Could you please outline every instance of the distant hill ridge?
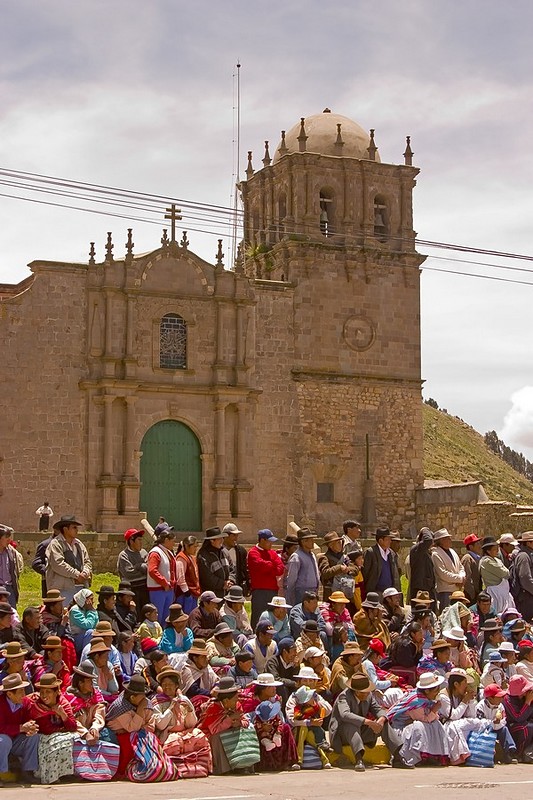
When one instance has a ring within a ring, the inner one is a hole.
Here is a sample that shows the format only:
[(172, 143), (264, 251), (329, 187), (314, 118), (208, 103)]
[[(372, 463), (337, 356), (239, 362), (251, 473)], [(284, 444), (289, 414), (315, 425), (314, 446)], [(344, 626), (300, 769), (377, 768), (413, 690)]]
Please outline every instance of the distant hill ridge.
[(468, 481), (481, 481), (490, 500), (504, 500), (523, 505), (533, 505), (533, 484), (489, 448), (485, 442), (483, 436), (462, 420), (423, 402), (424, 440), (424, 470), (426, 479), (440, 479), (458, 483)]

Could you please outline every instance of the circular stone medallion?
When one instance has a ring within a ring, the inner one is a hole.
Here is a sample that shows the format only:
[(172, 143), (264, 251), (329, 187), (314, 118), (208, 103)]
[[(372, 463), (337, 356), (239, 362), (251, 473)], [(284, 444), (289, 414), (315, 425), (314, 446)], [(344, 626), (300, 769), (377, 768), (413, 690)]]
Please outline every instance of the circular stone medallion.
[(369, 349), (375, 341), (375, 328), (371, 321), (365, 317), (359, 316), (352, 316), (347, 319), (344, 325), (343, 332), (343, 337), (347, 345), (352, 349), (360, 352)]

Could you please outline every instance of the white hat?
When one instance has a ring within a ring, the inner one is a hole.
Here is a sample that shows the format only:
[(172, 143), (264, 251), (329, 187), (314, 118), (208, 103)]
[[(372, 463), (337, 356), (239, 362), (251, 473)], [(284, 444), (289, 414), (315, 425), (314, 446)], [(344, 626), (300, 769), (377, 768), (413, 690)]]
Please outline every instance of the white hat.
[(319, 676), (317, 675), (311, 667), (304, 666), (300, 666), (300, 669), (298, 674), (293, 677), (300, 679), (304, 679), (316, 681), (320, 680)]
[(283, 681), (276, 681), (274, 677), (271, 673), (259, 673), (254, 683), (254, 685), (270, 687), (273, 686), (279, 686), (283, 685)]
[(442, 636), (446, 639), (450, 639), (456, 641), (467, 641), (463, 631), (461, 627), (453, 627), (442, 632)]
[(451, 535), (446, 528), (441, 528), (434, 533), (434, 537), (433, 538), (435, 542), (439, 540), (448, 537), (452, 538), (451, 537)]
[(324, 655), (324, 651), (320, 650), (321, 649), (316, 647), (312, 646), (308, 648), (307, 649), (304, 654), (304, 658), (306, 659), (314, 657), (321, 657)]
[(514, 546), (518, 546), (518, 542), (512, 533), (503, 533), (497, 541), (499, 545), (500, 544), (509, 544)]
[(416, 684), (416, 688), (424, 690), (438, 687), (444, 684), (446, 679), (442, 676), (435, 673), (422, 673), (419, 678), (418, 682)]
[(392, 587), (385, 589), (382, 595), (383, 599), (393, 596), (398, 595), (402, 595), (402, 592), (397, 590), (393, 587)]
[(227, 536), (231, 534), (239, 534), (244, 533), (233, 523), (228, 523), (223, 527), (222, 532), (223, 535)]
[(516, 652), (515, 648), (512, 642), (506, 641), (500, 644), (498, 648), (499, 652), (502, 653)]
[(287, 604), (285, 598), (280, 596), (274, 596), (271, 601), (267, 603), (268, 606), (274, 608), (282, 608), (289, 609), (293, 607), (291, 605)]
[(452, 675), (459, 676), (463, 678), (467, 678), (468, 676), (467, 672), (463, 669), (458, 667), (453, 667), (447, 675), (448, 676)]

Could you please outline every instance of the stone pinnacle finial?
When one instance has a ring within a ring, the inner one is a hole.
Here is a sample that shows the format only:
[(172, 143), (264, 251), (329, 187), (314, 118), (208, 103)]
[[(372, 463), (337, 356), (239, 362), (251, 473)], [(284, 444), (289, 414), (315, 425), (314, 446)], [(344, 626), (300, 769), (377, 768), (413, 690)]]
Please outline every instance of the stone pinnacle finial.
[(180, 243), (181, 248), (186, 252), (187, 252), (189, 244), (189, 241), (187, 237), (187, 232), (183, 231), (182, 237)]
[(341, 133), (341, 123), (337, 123), (337, 134), (335, 142), (335, 153), (341, 156), (344, 143)]
[(306, 152), (306, 142), (308, 138), (305, 131), (305, 118), (301, 117), (301, 123), (300, 130), (298, 138), (299, 146), (299, 152)]
[(90, 242), (89, 261), (88, 260), (89, 265), (93, 265), (96, 263), (95, 258), (96, 253), (95, 248), (95, 244), (94, 242)]
[(112, 242), (112, 233), (108, 231), (107, 236), (107, 240), (105, 248), (106, 253), (106, 257), (105, 259), (106, 263), (111, 263), (114, 261), (113, 252), (114, 246)]
[(375, 143), (374, 137), (375, 129), (370, 129), (370, 142), (367, 150), (370, 160), (376, 160), (376, 153), (378, 149)]
[(131, 264), (133, 261), (133, 249), (134, 245), (132, 237), (132, 228), (128, 228), (127, 242), (125, 243), (126, 250), (125, 264)]
[(246, 172), (247, 179), (249, 179), (253, 176), (254, 172), (253, 166), (252, 163), (252, 151), (248, 151), (248, 161), (247, 165)]
[(218, 246), (216, 256), (216, 267), (221, 268), (224, 266), (223, 261), (224, 256), (222, 248), (222, 239), (218, 239)]
[(168, 250), (169, 246), (169, 244), (168, 229), (164, 228), (163, 231), (163, 235), (161, 239), (162, 250)]
[(242, 275), (244, 271), (244, 244), (241, 240), (238, 245), (237, 250), (235, 261), (235, 274)]
[(411, 137), (407, 135), (406, 140), (406, 149), (404, 153), (404, 164), (412, 167), (414, 153), (411, 149), (410, 142)]
[(287, 153), (288, 149), (286, 145), (285, 136), (286, 132), (283, 129), (281, 132), (281, 142), (278, 151), (280, 155), (281, 156)]
[(265, 167), (270, 165), (271, 163), (271, 158), (269, 152), (269, 144), (268, 140), (265, 140), (265, 150), (264, 157), (262, 161), (262, 162)]

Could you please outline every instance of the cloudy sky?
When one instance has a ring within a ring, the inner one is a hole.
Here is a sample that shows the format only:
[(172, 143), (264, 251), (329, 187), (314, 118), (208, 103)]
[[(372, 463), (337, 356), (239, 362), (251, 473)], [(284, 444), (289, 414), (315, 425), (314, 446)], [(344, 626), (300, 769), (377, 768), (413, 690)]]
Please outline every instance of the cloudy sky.
[[(281, 130), (326, 106), (374, 129), (382, 160), (401, 164), (406, 133), (411, 135), (415, 163), (422, 169), (415, 194), (415, 228), (423, 239), (522, 254), (533, 254), (533, 164), (531, 156), (533, 49), (531, 45), (533, 6), (529, 0), (465, 0), (440, 4), (432, 0), (383, 0), (378, 4), (353, 0), (287, 0), (283, 2), (146, 0), (3, 0), (0, 33), (0, 167), (225, 206), (231, 205), (234, 166), (235, 62), (241, 60), (241, 152), (253, 149), (257, 168), (266, 138), (274, 151)], [(533, 382), (530, 326), (533, 286), (440, 273), (430, 268), (472, 272), (533, 284), (533, 262), (424, 250), (432, 255), (422, 276), (422, 325), (424, 393), (483, 432), (496, 428), (510, 444), (533, 458)], [(100, 258), (107, 230), (114, 231), (115, 255), (121, 254), (128, 221), (2, 197), (9, 194), (61, 203), (63, 198), (29, 193), (5, 184), (0, 185), (0, 282), (15, 282), (29, 274), (26, 265), (34, 259), (86, 260), (89, 241), (95, 240)], [(185, 219), (192, 250), (212, 261), (219, 235), (228, 250), (228, 228), (198, 234), (199, 220)], [(156, 248), (161, 234), (159, 225), (133, 221), (136, 253)], [(527, 270), (522, 272), (440, 259), (460, 258)]]

